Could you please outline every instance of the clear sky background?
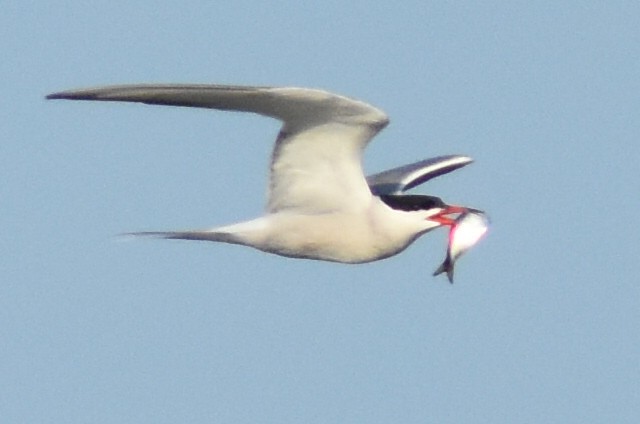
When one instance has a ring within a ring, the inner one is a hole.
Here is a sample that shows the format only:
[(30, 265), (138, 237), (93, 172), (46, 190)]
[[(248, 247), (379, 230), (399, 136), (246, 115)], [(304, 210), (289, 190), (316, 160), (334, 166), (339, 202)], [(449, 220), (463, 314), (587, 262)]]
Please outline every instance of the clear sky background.
[[(31, 2), (3, 2), (0, 23), (2, 94), (0, 98), (0, 224), (0, 422), (17, 423), (637, 423), (640, 418), (640, 225), (640, 116), (640, 5), (636, 2), (550, 2), (297, 1)], [(357, 266), (288, 259), (232, 245), (148, 240), (122, 241), (116, 235), (126, 231), (200, 228), (247, 219), (262, 214), (269, 152), (280, 124), (263, 117), (192, 109), (112, 103), (44, 101), (46, 93), (85, 86), (142, 82), (186, 82), (305, 86), (323, 88), (367, 101), (388, 112), (392, 124), (371, 143), (363, 163), (369, 173), (437, 155), (459, 153), (475, 157), (476, 163), (416, 190), (489, 211), (493, 224), (488, 237), (458, 262), (455, 285), (430, 275), (445, 255), (446, 230), (434, 231), (394, 258)]]

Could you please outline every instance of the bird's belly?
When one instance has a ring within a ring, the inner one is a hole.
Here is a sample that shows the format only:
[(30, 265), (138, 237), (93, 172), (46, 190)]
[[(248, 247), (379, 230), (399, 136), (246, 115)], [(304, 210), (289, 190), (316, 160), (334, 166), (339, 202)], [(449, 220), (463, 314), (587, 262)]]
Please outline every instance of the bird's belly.
[(415, 238), (408, 235), (386, 231), (382, 231), (361, 215), (342, 214), (338, 215), (321, 215), (287, 217), (274, 226), (274, 231), (264, 241), (263, 246), (255, 246), (262, 250), (288, 257), (304, 258), (349, 263), (362, 263), (382, 259), (398, 253), (406, 248)]

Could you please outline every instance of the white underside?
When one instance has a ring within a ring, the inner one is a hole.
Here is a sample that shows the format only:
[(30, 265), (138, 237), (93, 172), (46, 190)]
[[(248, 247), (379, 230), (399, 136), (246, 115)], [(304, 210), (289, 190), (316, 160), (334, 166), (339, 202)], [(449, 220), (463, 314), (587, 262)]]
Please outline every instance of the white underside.
[(165, 234), (171, 238), (183, 238), (225, 242), (250, 246), (260, 250), (284, 256), (349, 263), (360, 263), (378, 260), (397, 254), (407, 247), (421, 235), (440, 225), (428, 220), (425, 211), (406, 212), (393, 210), (387, 206), (376, 197), (372, 197), (372, 201), (368, 208), (358, 211), (329, 212), (318, 214), (299, 213), (283, 211), (267, 215), (254, 220), (208, 230)]

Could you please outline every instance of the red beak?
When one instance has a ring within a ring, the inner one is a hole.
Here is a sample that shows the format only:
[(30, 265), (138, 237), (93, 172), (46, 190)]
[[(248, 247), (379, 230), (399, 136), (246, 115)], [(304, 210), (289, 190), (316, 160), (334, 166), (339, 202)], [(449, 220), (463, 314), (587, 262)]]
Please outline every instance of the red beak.
[(455, 219), (446, 215), (456, 214), (460, 214), (468, 211), (468, 209), (464, 207), (458, 206), (448, 205), (441, 211), (435, 215), (427, 219), (438, 223), (444, 226), (453, 226), (455, 223)]

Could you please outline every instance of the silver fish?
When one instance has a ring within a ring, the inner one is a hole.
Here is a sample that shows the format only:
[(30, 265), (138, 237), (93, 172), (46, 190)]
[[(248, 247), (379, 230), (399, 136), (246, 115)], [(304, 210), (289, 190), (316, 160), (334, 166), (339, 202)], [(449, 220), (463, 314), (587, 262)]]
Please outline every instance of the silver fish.
[(447, 254), (443, 262), (433, 274), (435, 276), (440, 274), (446, 272), (449, 282), (453, 284), (454, 267), (455, 261), (463, 254), (476, 244), (488, 230), (489, 220), (487, 216), (484, 212), (474, 209), (470, 209), (458, 217), (450, 228)]

